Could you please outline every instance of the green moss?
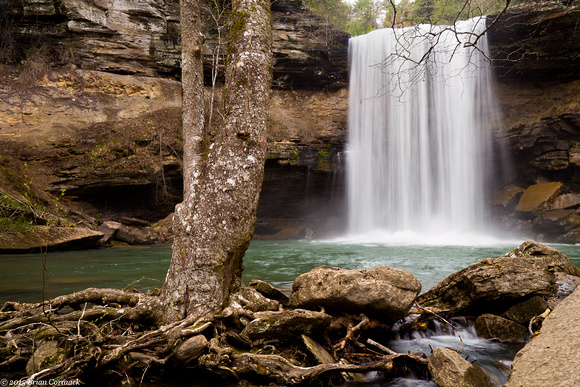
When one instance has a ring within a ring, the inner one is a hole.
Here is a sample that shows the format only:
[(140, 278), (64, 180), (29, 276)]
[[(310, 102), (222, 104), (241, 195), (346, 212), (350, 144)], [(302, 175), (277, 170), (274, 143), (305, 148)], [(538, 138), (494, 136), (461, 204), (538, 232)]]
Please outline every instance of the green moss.
[(245, 29), (247, 23), (250, 16), (249, 12), (241, 11), (231, 11), (228, 23), (229, 24), (228, 37), (228, 45), (226, 51), (226, 65), (230, 64), (233, 55), (237, 50), (236, 45), (240, 36)]

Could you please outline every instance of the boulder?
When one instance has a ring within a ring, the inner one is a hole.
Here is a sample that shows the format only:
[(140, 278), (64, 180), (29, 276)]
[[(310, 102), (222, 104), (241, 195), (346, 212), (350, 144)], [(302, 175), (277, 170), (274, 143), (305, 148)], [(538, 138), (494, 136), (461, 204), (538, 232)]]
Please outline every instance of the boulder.
[(253, 288), (265, 297), (270, 299), (275, 300), (284, 305), (287, 305), (289, 301), (289, 297), (276, 288), (270, 284), (266, 282), (259, 280), (250, 280), (249, 286)]
[(98, 231), (103, 233), (103, 237), (100, 239), (100, 243), (106, 244), (107, 243), (113, 239), (117, 231), (121, 226), (121, 223), (112, 221), (105, 221), (98, 227)]
[(538, 336), (517, 353), (513, 362), (511, 373), (506, 387), (561, 386), (580, 386), (580, 380), (580, 329), (580, 290), (577, 289), (551, 312), (544, 321)]
[(476, 319), (475, 324), (475, 328), (478, 335), (484, 338), (496, 340), (509, 343), (525, 343), (529, 337), (528, 329), (517, 323), (502, 317), (491, 314), (483, 314)]
[(537, 217), (533, 221), (534, 228), (540, 231), (550, 233), (564, 233), (580, 226), (580, 214), (578, 211), (571, 209), (565, 209), (563, 210), (556, 210), (543, 212)]
[(537, 214), (548, 208), (562, 192), (564, 188), (563, 184), (559, 182), (551, 182), (547, 183), (542, 183), (533, 185), (527, 188), (523, 193), (515, 209), (515, 211), (527, 214)]
[(436, 347), (429, 358), (428, 368), (434, 380), (439, 387), (482, 387), (493, 386), (489, 376), (485, 373), (481, 367), (470, 363), (462, 357), (454, 350), (449, 348)]
[(466, 309), (475, 310), (479, 313), (487, 311), (495, 311), (504, 305), (508, 307), (535, 295), (551, 296), (555, 294), (558, 288), (554, 272), (561, 272), (577, 276), (580, 272), (564, 254), (550, 247), (535, 242), (527, 241), (503, 257), (485, 259), (448, 276), (433, 288), (418, 298), (419, 303), (424, 306), (430, 306), (442, 309), (449, 309), (455, 312)]
[(505, 312), (501, 316), (505, 318), (520, 324), (527, 324), (532, 318), (541, 314), (549, 307), (548, 303), (540, 296), (534, 296), (529, 299), (515, 305), (511, 307)]
[(249, 322), (241, 333), (253, 340), (262, 339), (293, 339), (303, 334), (310, 335), (321, 332), (329, 326), (331, 322), (331, 316), (325, 313), (299, 309), (293, 310), (272, 311), (258, 312), (254, 314), (254, 319)]
[(0, 235), (0, 253), (26, 253), (62, 250), (89, 249), (96, 247), (104, 234), (87, 228), (79, 227), (65, 227), (43, 226), (36, 225), (31, 227), (29, 230), (17, 233)]
[(204, 352), (208, 344), (208, 341), (205, 336), (201, 335), (197, 335), (186, 340), (182, 343), (175, 349), (174, 356), (177, 361), (183, 365), (190, 365), (194, 363)]
[(559, 251), (551, 247), (532, 241), (526, 241), (517, 248), (507, 253), (504, 257), (515, 258), (523, 258), (530, 259), (534, 266), (542, 270), (548, 270), (551, 272), (560, 272), (574, 276), (580, 276), (580, 270), (572, 263), (568, 257)]
[(140, 245), (151, 244), (155, 242), (155, 240), (151, 232), (143, 228), (129, 226), (122, 224), (116, 232), (115, 239), (132, 245)]
[(415, 300), (421, 289), (421, 285), (417, 279), (409, 273), (402, 270), (381, 266), (366, 270), (348, 270), (335, 267), (324, 266), (315, 268), (309, 272), (301, 275), (294, 281), (290, 298), (290, 305), (302, 308), (314, 308), (323, 307), (343, 311), (373, 315), (391, 320), (396, 320), (405, 316)]
[(551, 207), (552, 210), (559, 210), (573, 208), (577, 208), (580, 204), (580, 194), (574, 193), (567, 193), (569, 194), (564, 194), (557, 197)]
[(493, 198), (491, 202), (491, 206), (498, 207), (506, 211), (513, 211), (525, 189), (514, 185), (510, 185), (500, 190)]

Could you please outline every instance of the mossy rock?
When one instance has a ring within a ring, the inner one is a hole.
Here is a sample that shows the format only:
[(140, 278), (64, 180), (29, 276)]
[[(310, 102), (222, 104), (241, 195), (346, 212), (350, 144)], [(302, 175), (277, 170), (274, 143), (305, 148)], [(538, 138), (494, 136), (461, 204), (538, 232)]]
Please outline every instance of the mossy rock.
[(50, 367), (63, 362), (66, 357), (65, 349), (59, 348), (57, 341), (48, 341), (41, 344), (35, 351), (28, 362), (26, 368), (27, 374), (32, 374), (38, 372), (43, 369)]

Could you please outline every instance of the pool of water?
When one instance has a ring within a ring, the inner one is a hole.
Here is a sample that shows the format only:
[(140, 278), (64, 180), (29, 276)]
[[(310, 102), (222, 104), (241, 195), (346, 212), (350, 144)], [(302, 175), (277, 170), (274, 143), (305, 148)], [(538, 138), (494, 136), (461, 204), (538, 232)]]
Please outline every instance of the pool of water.
[[(484, 258), (501, 256), (516, 247), (520, 242), (516, 241), (474, 246), (452, 245), (406, 245), (382, 244), (342, 239), (321, 241), (252, 241), (244, 260), (245, 268), (242, 279), (247, 283), (253, 278), (269, 282), (278, 287), (289, 288), (297, 276), (321, 265), (339, 266), (347, 269), (364, 268), (386, 265), (411, 272), (422, 284), (423, 291), (427, 291), (446, 276)], [(7, 301), (19, 301), (34, 302), (91, 287), (103, 287), (122, 288), (133, 286), (141, 290), (162, 286), (171, 257), (171, 246), (157, 246), (122, 248), (20, 255), (0, 255), (0, 303)], [(551, 245), (569, 256), (576, 265), (580, 267), (580, 245)]]

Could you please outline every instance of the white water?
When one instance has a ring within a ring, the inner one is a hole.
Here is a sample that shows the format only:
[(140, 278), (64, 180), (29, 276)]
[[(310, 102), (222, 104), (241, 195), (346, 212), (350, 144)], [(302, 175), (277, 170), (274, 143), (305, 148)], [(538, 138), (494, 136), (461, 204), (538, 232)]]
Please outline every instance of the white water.
[[(478, 50), (462, 44), (485, 28), (485, 21), (473, 19), (457, 23), (457, 30), (466, 32), (458, 34), (444, 30), (444, 26), (423, 25), (401, 29), (383, 29), (350, 39), (349, 48), (350, 64), (348, 174), (349, 218), (351, 235), (359, 235), (384, 243), (390, 240), (409, 243), (462, 244), (490, 243), (480, 238), (489, 231), (485, 211), (487, 179), (493, 155), (491, 129), (499, 124), (494, 104), (492, 76), (483, 53), (487, 53), (487, 41), (482, 37), (477, 44)], [(423, 56), (434, 45), (435, 50), (426, 61), (416, 64)]]

